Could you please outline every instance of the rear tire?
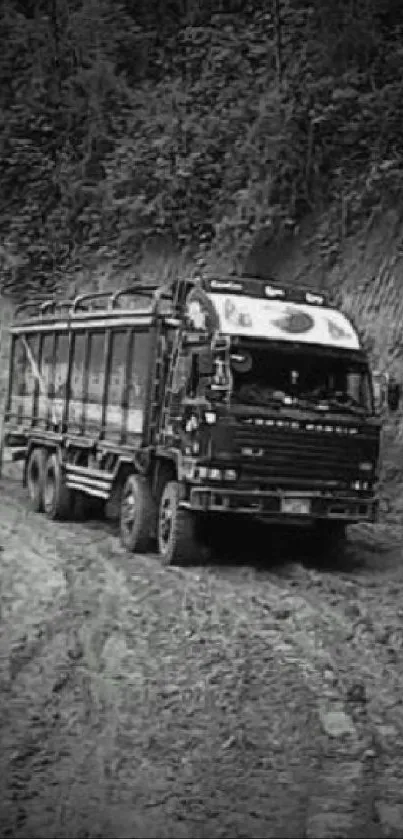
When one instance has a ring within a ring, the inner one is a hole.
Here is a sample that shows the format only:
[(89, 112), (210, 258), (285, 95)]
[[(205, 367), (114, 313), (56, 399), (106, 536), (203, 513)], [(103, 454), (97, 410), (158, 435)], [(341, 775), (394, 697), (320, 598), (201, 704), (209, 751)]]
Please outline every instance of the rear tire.
[(30, 509), (35, 512), (43, 512), (44, 506), (44, 486), (45, 472), (47, 457), (47, 453), (46, 449), (37, 447), (32, 449), (28, 457), (26, 469), (26, 484), (28, 492)]
[(155, 503), (152, 496), (150, 482), (146, 477), (132, 473), (127, 478), (123, 486), (120, 507), (120, 535), (123, 546), (130, 552), (146, 552), (150, 547), (152, 525), (155, 514)]
[(194, 563), (201, 559), (202, 548), (196, 534), (197, 530), (197, 521), (195, 516), (190, 510), (182, 509), (179, 505), (180, 495), (178, 481), (168, 481), (162, 491), (159, 504), (157, 530), (157, 540), (159, 556), (164, 565), (184, 565)]
[(44, 484), (43, 495), (44, 511), (48, 518), (52, 520), (61, 520), (69, 518), (72, 512), (73, 500), (73, 492), (67, 487), (61, 463), (57, 454), (53, 453), (48, 456), (46, 461), (44, 473)]

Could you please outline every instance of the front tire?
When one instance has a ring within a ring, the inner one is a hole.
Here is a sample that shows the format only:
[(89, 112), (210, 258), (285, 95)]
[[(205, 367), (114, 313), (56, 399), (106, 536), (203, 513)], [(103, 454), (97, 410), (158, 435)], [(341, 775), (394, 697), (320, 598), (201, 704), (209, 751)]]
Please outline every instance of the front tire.
[(28, 457), (26, 472), (26, 484), (28, 492), (30, 508), (35, 512), (43, 512), (44, 506), (44, 485), (47, 456), (46, 449), (37, 447), (32, 449)]
[(72, 510), (73, 494), (71, 490), (67, 488), (60, 459), (56, 453), (51, 453), (46, 460), (44, 474), (43, 503), (45, 513), (50, 520), (61, 520), (69, 518)]
[(120, 507), (120, 535), (123, 546), (130, 552), (146, 552), (150, 546), (153, 517), (155, 513), (155, 504), (153, 499), (149, 480), (142, 475), (130, 474), (123, 485)]
[(158, 514), (157, 533), (158, 550), (161, 561), (165, 566), (190, 564), (199, 560), (201, 556), (201, 546), (196, 535), (196, 519), (192, 512), (179, 506), (180, 496), (178, 481), (168, 481), (163, 489), (160, 499)]

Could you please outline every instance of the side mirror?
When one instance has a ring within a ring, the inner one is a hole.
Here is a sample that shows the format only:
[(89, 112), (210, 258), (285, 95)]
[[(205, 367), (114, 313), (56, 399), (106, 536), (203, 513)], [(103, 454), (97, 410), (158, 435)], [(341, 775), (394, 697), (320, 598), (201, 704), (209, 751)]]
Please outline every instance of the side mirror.
[(401, 391), (401, 386), (395, 379), (391, 378), (388, 383), (387, 388), (387, 401), (388, 407), (391, 412), (395, 412), (398, 408), (400, 403)]
[(381, 413), (387, 401), (388, 379), (387, 375), (378, 371), (374, 371), (372, 379), (374, 397), (375, 409), (377, 413)]
[(188, 356), (180, 356), (176, 368), (172, 384), (172, 390), (175, 395), (178, 395), (182, 389), (186, 388), (186, 384), (189, 378), (191, 370), (191, 358), (188, 354)]

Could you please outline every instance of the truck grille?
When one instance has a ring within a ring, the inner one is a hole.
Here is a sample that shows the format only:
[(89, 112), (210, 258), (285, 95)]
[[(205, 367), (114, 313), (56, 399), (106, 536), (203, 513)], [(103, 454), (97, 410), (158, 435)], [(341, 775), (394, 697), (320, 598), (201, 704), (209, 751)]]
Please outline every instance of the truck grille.
[(328, 431), (322, 430), (308, 431), (306, 427), (302, 429), (282, 428), (266, 428), (249, 426), (241, 422), (234, 427), (233, 442), (233, 455), (238, 464), (241, 481), (271, 485), (310, 487), (318, 486), (341, 487), (349, 486), (358, 479), (369, 481), (375, 477), (371, 474), (360, 474), (359, 463), (376, 463), (379, 446), (377, 428), (364, 433), (355, 428), (352, 434), (350, 427), (328, 426)]

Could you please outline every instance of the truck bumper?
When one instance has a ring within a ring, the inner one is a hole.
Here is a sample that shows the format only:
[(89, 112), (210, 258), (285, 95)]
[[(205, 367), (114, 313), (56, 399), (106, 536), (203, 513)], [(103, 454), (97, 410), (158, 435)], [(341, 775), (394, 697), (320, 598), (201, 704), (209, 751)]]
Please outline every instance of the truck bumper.
[(234, 489), (225, 487), (193, 486), (187, 499), (182, 502), (182, 506), (195, 511), (219, 513), (235, 513), (245, 515), (253, 515), (285, 523), (310, 524), (317, 520), (343, 521), (347, 523), (377, 522), (379, 499), (374, 496), (357, 497), (357, 495), (345, 495), (341, 496), (329, 493), (268, 490), (264, 491)]

